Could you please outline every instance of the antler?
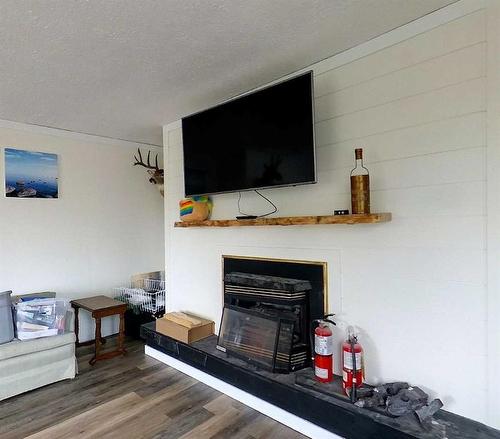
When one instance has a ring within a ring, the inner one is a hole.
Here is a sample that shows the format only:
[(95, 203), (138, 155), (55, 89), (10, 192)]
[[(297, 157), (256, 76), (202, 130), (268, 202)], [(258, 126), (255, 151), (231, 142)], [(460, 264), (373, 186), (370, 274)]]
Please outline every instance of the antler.
[(133, 165), (134, 166), (138, 165), (144, 167), (148, 169), (153, 169), (157, 171), (161, 171), (158, 164), (158, 154), (156, 154), (155, 161), (155, 166), (150, 165), (150, 155), (151, 151), (148, 151), (147, 162), (147, 164), (144, 163), (140, 149), (138, 147), (138, 151), (139, 159), (135, 154), (134, 157), (136, 161)]

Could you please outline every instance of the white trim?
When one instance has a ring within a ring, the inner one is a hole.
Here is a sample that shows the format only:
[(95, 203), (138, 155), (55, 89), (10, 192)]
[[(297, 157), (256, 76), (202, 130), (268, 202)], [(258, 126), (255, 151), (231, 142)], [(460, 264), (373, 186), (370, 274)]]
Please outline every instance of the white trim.
[(342, 437), (332, 433), (310, 422), (305, 420), (242, 390), (203, 372), (155, 349), (149, 346), (145, 346), (145, 354), (186, 374), (211, 387), (248, 406), (305, 435), (312, 438), (319, 439), (342, 439)]
[[(169, 132), (174, 130), (175, 126), (181, 127), (181, 121), (180, 120), (171, 124), (163, 126), (163, 156), (165, 172), (165, 182), (164, 213), (164, 243), (165, 241), (164, 251), (165, 273), (169, 272), (168, 271), (167, 267), (171, 266), (171, 261), (173, 261), (171, 253), (172, 253), (171, 236), (173, 227), (171, 227), (172, 213), (169, 208), (168, 198), (168, 185), (170, 182), (172, 177), (169, 173), (169, 169), (171, 148), (169, 144)], [(171, 294), (166, 294), (166, 310), (172, 310)], [(171, 276), (166, 276), (167, 286), (167, 291), (173, 291), (173, 288)]]
[[(174, 121), (165, 125), (164, 126), (164, 133), (170, 131), (175, 130), (173, 129), (181, 128), (182, 124), (182, 123), (181, 119)], [(166, 137), (164, 135), (164, 145), (165, 143), (165, 139)]]
[(37, 134), (60, 137), (91, 143), (105, 144), (115, 146), (126, 146), (136, 148), (140, 147), (149, 148), (153, 147), (158, 148), (162, 147), (159, 145), (151, 144), (119, 139), (84, 133), (44, 126), (23, 123), (0, 119), (0, 128), (11, 129)]

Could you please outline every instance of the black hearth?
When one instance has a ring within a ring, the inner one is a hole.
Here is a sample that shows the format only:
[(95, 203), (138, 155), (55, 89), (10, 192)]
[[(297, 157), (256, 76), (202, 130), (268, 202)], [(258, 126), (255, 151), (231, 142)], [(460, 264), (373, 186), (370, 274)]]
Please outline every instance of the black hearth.
[(141, 334), (148, 346), (251, 394), (334, 433), (349, 439), (403, 439), (407, 438), (434, 439), (500, 439), (500, 432), (484, 425), (440, 409), (435, 416), (438, 423), (429, 431), (421, 428), (417, 420), (407, 420), (385, 416), (372, 411), (356, 407), (342, 394), (341, 377), (336, 376), (330, 386), (332, 390), (331, 396), (317, 390), (312, 386), (308, 387), (297, 383), (306, 379), (313, 382), (313, 371), (309, 368), (287, 374), (272, 373), (240, 359), (232, 357), (216, 349), (217, 338), (212, 336), (189, 345), (175, 340), (155, 331), (155, 323), (149, 323), (141, 327)]

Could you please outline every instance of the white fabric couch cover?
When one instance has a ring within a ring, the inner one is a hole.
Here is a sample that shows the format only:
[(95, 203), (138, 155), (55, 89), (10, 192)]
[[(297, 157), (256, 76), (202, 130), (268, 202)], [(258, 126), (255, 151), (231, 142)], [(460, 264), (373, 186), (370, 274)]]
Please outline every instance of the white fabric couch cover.
[(74, 328), (74, 314), (72, 310), (67, 313), (65, 334), (26, 341), (15, 340), (5, 344), (0, 345), (0, 401), (7, 398), (62, 380), (74, 378), (76, 374), (75, 339)]

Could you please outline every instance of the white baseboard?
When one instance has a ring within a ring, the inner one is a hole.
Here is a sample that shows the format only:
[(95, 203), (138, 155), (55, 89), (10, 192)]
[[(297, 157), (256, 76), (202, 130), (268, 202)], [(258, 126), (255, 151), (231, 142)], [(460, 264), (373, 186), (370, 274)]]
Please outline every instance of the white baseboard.
[(145, 353), (150, 356), (180, 371), (217, 390), (242, 403), (309, 437), (316, 439), (342, 439), (342, 437), (332, 433), (314, 424), (250, 394), (240, 389), (214, 377), (202, 371), (184, 363), (149, 346), (145, 346)]

